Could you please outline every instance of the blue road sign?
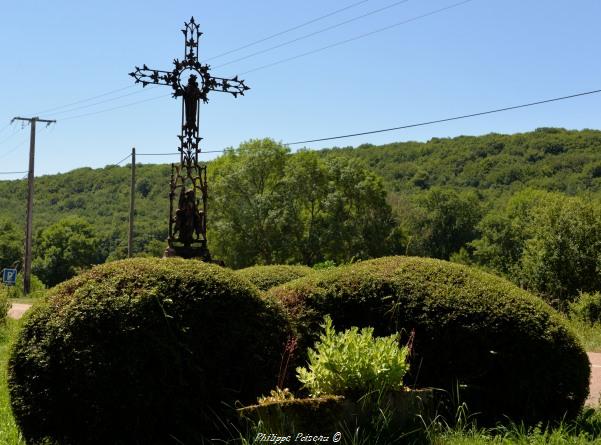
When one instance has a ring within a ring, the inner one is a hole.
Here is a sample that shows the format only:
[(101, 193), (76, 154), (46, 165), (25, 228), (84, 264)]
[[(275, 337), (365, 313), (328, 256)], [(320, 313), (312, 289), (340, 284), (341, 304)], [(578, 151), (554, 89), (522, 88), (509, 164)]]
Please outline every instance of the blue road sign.
[(3, 268), (3, 280), (4, 284), (9, 285), (15, 285), (17, 276), (17, 271), (18, 270), (14, 269), (5, 268), (4, 270)]

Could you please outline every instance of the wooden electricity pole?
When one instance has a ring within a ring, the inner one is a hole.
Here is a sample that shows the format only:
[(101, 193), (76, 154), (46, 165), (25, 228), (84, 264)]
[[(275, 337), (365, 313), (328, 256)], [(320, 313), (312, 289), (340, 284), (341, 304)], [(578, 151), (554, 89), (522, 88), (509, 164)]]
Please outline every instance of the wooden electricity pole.
[(130, 200), (129, 229), (128, 234), (128, 258), (132, 258), (133, 253), (134, 222), (135, 202), (136, 171), (136, 155), (135, 148), (133, 146), (131, 156), (131, 177)]
[(26, 228), (25, 250), (24, 257), (24, 293), (29, 295), (31, 288), (31, 273), (32, 251), (32, 222), (33, 206), (34, 184), (35, 139), (36, 131), (36, 122), (42, 122), (49, 125), (57, 120), (45, 120), (38, 117), (26, 118), (14, 117), (11, 122), (17, 120), (30, 122), (30, 149), (29, 158), (28, 181), (27, 213)]

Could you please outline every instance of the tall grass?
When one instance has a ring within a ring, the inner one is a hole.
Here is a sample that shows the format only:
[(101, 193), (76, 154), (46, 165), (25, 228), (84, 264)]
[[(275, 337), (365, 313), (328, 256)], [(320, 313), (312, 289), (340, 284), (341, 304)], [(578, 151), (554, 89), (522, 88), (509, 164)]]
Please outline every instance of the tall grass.
[(16, 425), (11, 411), (7, 383), (7, 363), (10, 345), (19, 327), (19, 321), (8, 318), (5, 325), (0, 324), (0, 444), (5, 445), (26, 445)]
[(573, 328), (587, 352), (601, 352), (601, 323), (592, 324), (588, 322), (573, 318), (571, 319), (567, 319), (568, 324)]

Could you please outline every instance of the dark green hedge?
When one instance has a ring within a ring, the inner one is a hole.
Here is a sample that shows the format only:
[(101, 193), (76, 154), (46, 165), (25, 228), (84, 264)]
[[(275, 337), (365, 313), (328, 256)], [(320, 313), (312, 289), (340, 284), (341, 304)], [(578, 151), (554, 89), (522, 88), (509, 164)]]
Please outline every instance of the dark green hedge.
[(231, 405), (237, 400), (248, 403), (275, 386), (283, 347), (290, 331), (280, 308), (259, 298), (256, 290), (227, 269), (193, 260), (169, 259), (133, 259), (99, 266), (50, 290), (48, 299), (32, 308), (12, 350), (9, 362), (9, 390), (15, 419), (28, 443), (39, 443), (46, 437), (66, 445), (99, 444), (162, 444), (198, 443), (204, 438), (222, 434), (219, 423), (226, 423), (234, 411), (224, 407), (223, 402)]
[(236, 274), (241, 277), (248, 280), (261, 290), (265, 291), (276, 286), (289, 282), (298, 278), (303, 277), (313, 272), (313, 269), (306, 266), (298, 265), (267, 265), (263, 266), (254, 266), (243, 269), (237, 270)]
[(330, 314), (337, 329), (342, 330), (354, 326), (374, 326), (376, 336), (401, 331), (406, 342), (410, 331), (415, 330), (414, 352), (411, 361), (411, 371), (404, 382), (410, 386), (443, 388), (450, 394), (461, 388), (461, 401), (467, 402), (471, 413), (478, 413), (484, 420), (502, 420), (504, 416), (528, 422), (572, 417), (580, 410), (588, 392), (590, 366), (585, 351), (557, 313), (541, 300), (498, 277), (460, 265), (433, 259), (405, 257), (388, 257), (323, 271), (273, 289), (266, 294), (284, 303), (298, 333), (302, 352), (316, 340), (325, 314)]

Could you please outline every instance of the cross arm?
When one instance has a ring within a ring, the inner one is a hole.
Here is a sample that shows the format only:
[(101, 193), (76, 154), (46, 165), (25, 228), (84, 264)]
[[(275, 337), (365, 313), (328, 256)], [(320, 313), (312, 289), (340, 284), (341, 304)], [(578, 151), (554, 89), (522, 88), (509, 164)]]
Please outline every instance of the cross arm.
[(135, 79), (136, 83), (142, 83), (143, 88), (144, 87), (149, 84), (157, 84), (162, 85), (173, 86), (175, 78), (175, 76), (173, 72), (158, 70), (153, 70), (149, 68), (144, 64), (142, 68), (136, 66), (134, 72), (128, 74)]
[(250, 87), (246, 86), (243, 80), (239, 80), (237, 75), (233, 78), (227, 79), (226, 78), (212, 77), (210, 79), (209, 85), (209, 89), (214, 91), (221, 92), (229, 93), (236, 97), (239, 95), (244, 95), (244, 92), (250, 89)]

